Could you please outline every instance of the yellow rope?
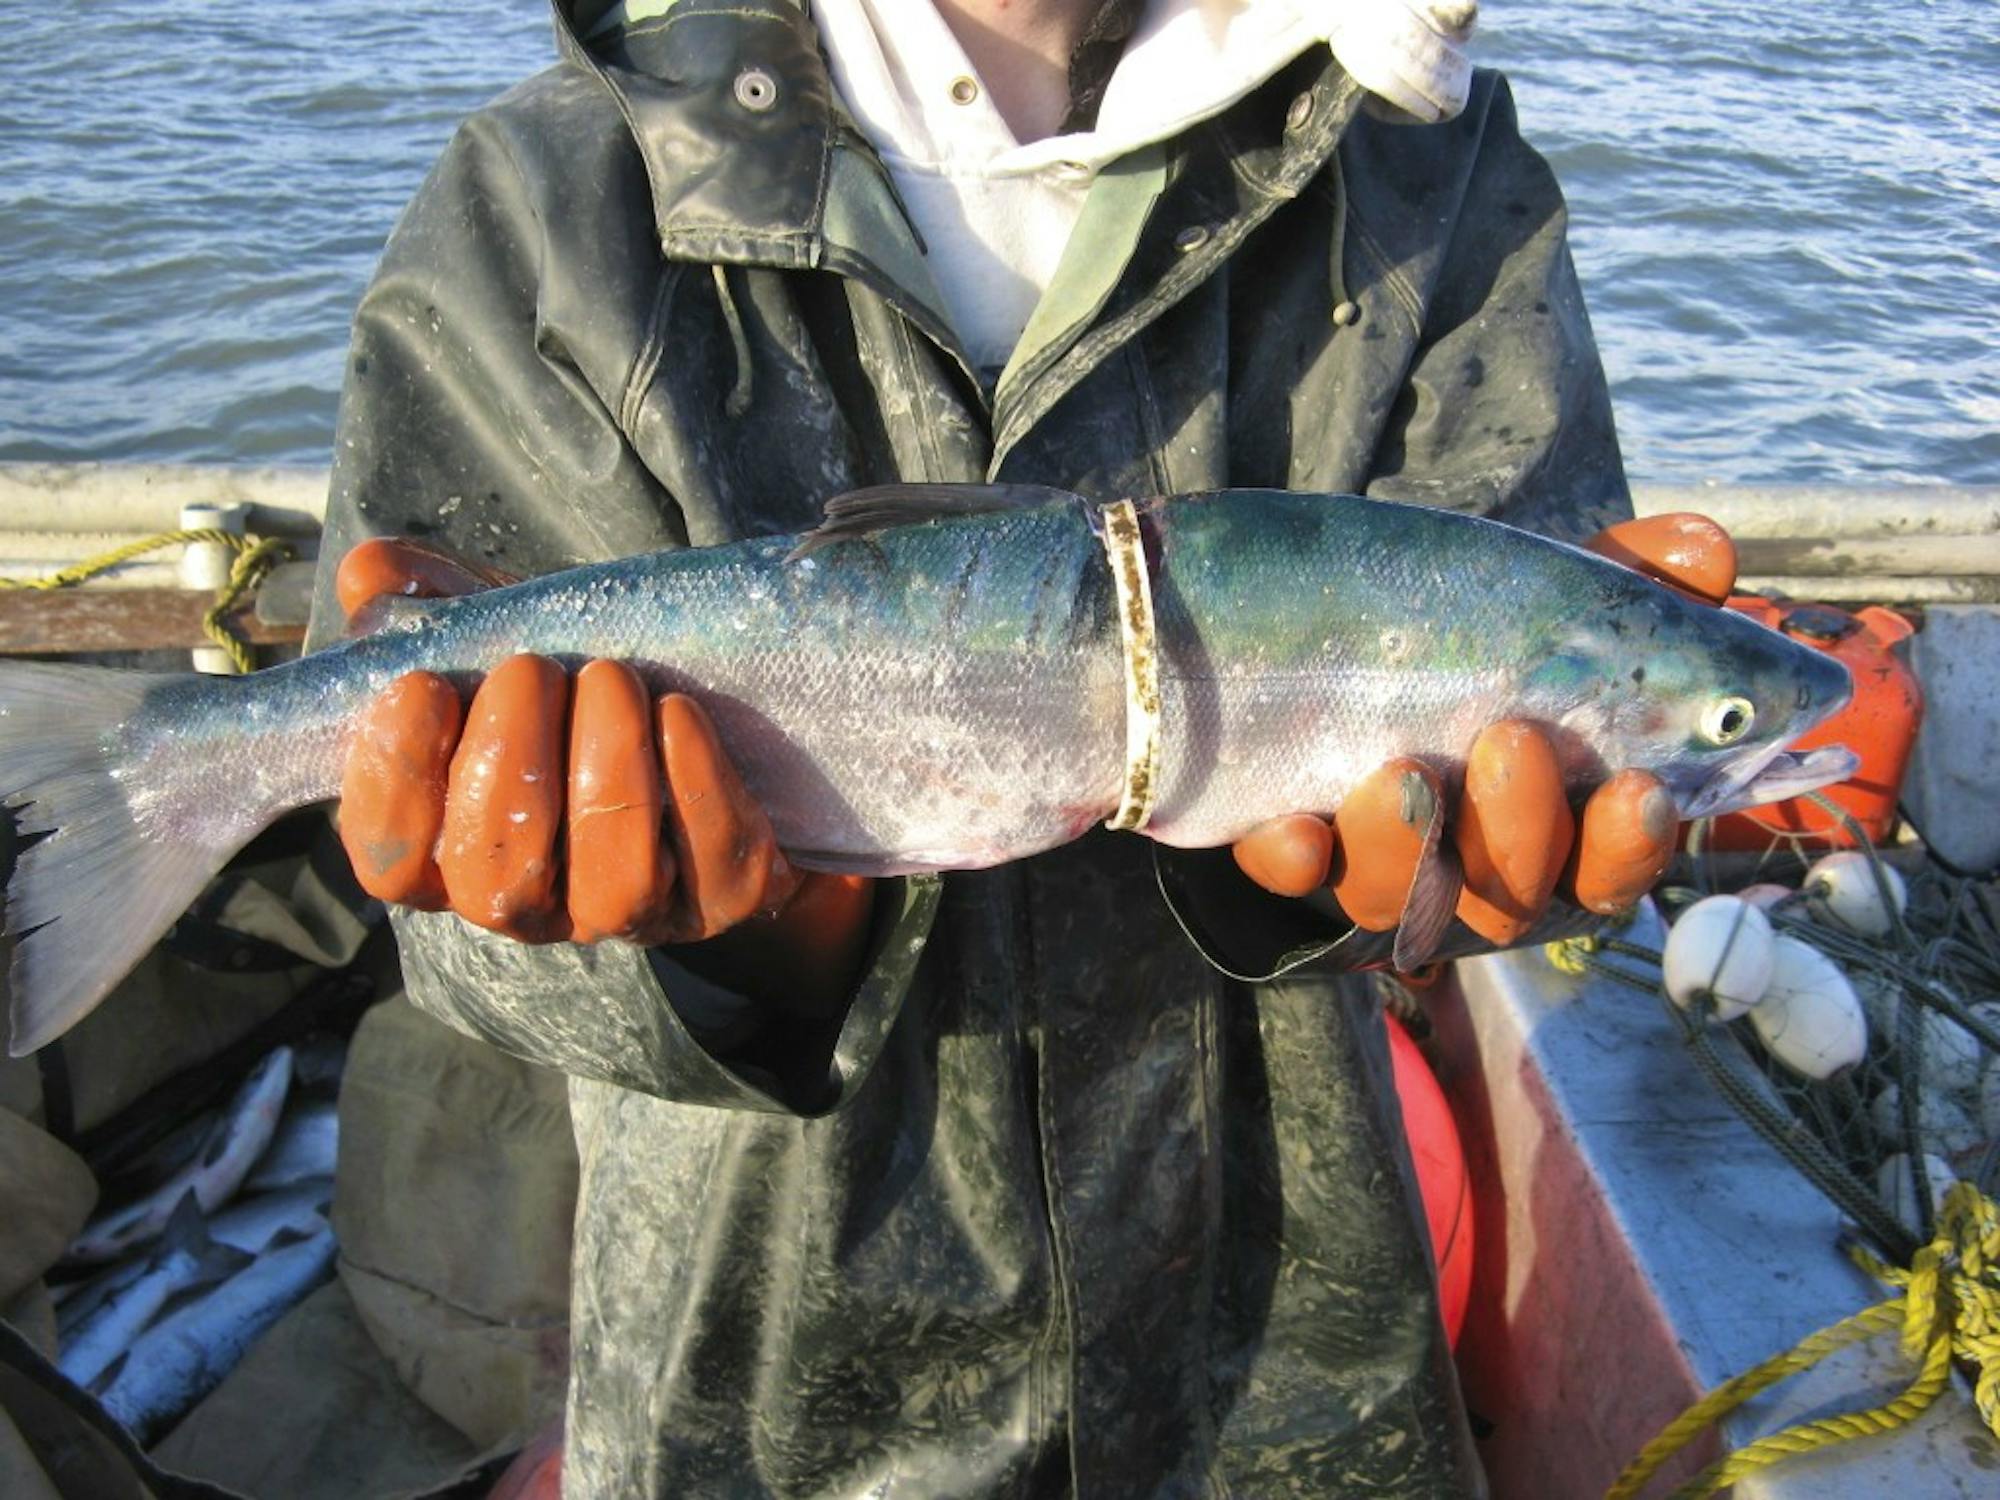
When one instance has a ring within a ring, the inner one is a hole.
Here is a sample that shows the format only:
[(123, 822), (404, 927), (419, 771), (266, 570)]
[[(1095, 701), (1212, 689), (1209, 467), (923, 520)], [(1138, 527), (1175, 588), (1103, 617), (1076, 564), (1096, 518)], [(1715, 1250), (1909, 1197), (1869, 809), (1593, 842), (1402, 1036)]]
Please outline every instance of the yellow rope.
[(1948, 1190), (1933, 1241), (1917, 1252), (1908, 1270), (1891, 1266), (1858, 1246), (1849, 1253), (1866, 1272), (1904, 1292), (1813, 1334), (1790, 1350), (1723, 1384), (1662, 1431), (1623, 1472), (1607, 1493), (1606, 1500), (1630, 1500), (1669, 1459), (1709, 1425), (1772, 1384), (1815, 1365), (1837, 1349), (1900, 1326), (1904, 1350), (1921, 1368), (1906, 1391), (1880, 1407), (1796, 1425), (1737, 1449), (1674, 1492), (1674, 1500), (1698, 1500), (1788, 1456), (1820, 1450), (1853, 1439), (1892, 1431), (1921, 1415), (1945, 1387), (1954, 1355), (1978, 1367), (1974, 1401), (1985, 1424), (2000, 1437), (2000, 1208), (1969, 1184), (1957, 1181)]
[(280, 558), (289, 558), (293, 552), (292, 546), (281, 538), (254, 539), (254, 544), (241, 551), (233, 564), (230, 576), (203, 617), (204, 632), (227, 654), (237, 674), (247, 674), (255, 670), (254, 656), (249, 645), (228, 629), (225, 617), (241, 598), (256, 587)]
[(53, 590), (72, 586), (108, 571), (140, 555), (169, 546), (204, 543), (224, 546), (236, 554), (230, 575), (202, 620), (205, 635), (227, 654), (236, 674), (247, 674), (256, 668), (250, 647), (227, 628), (226, 615), (246, 593), (253, 589), (279, 560), (294, 555), (291, 544), (281, 539), (255, 537), (209, 528), (193, 528), (156, 534), (86, 559), (49, 575), (31, 578), (0, 578), (0, 590)]
[(1552, 966), (1560, 972), (1573, 977), (1582, 977), (1590, 967), (1589, 956), (1599, 951), (1600, 944), (1594, 935), (1587, 934), (1549, 942), (1544, 947), (1545, 954)]
[(208, 543), (222, 545), (236, 551), (244, 550), (257, 539), (216, 529), (180, 530), (152, 535), (107, 552), (90, 557), (50, 575), (32, 578), (0, 578), (0, 589), (22, 589), (51, 590), (70, 586), (88, 580), (140, 555), (168, 546), (195, 543)]

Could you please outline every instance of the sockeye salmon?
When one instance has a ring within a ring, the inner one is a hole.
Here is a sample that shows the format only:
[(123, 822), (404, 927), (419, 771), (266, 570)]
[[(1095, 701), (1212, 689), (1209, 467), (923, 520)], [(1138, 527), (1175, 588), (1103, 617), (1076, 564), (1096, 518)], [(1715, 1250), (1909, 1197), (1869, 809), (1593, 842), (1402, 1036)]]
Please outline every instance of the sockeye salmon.
[(208, 1222), (208, 1233), (215, 1242), (260, 1255), (282, 1231), (310, 1233), (329, 1217), (334, 1185), (330, 1176), (307, 1180), (284, 1188), (239, 1199)]
[(201, 1213), (211, 1212), (230, 1199), (265, 1155), (281, 1119), (292, 1076), (292, 1049), (281, 1045), (270, 1052), (247, 1075), (224, 1110), (214, 1120), (198, 1152), (171, 1177), (136, 1200), (99, 1212), (88, 1222), (67, 1251), (68, 1262), (82, 1264), (112, 1261), (161, 1234), (184, 1197), (192, 1194)]
[[(834, 500), (818, 532), (634, 557), (396, 612), (369, 635), (245, 678), (134, 674), (58, 665), (0, 665), (0, 793), (39, 840), (20, 854), (5, 912), (14, 933), (12, 1051), (31, 1051), (75, 1023), (141, 957), (231, 854), (282, 812), (337, 795), (348, 727), (367, 700), (401, 674), (419, 668), (471, 679), (516, 652), (630, 660), (656, 691), (684, 690), (702, 701), (789, 856), (802, 867), (878, 875), (991, 866), (1053, 848), (1103, 821), (1127, 796), (1131, 600), (1122, 602), (1103, 509), (1070, 494), (1030, 487), (891, 486)], [(1626, 766), (1659, 774), (1689, 817), (1789, 796), (1850, 773), (1846, 751), (1789, 756), (1782, 747), (1846, 702), (1851, 684), (1840, 664), (1739, 615), (1707, 607), (1583, 550), (1460, 513), (1348, 497), (1244, 490), (1142, 502), (1137, 509), (1151, 609), (1157, 733), (1146, 835), (1179, 847), (1222, 845), (1276, 814), (1334, 810), (1363, 775), (1390, 757), (1415, 754), (1451, 772), (1487, 723), (1518, 716), (1547, 726), (1576, 788)], [(1419, 875), (1397, 960), (1418, 961), (1448, 921), (1457, 881), (1442, 848)]]
[(245, 1194), (260, 1193), (289, 1187), (314, 1178), (331, 1177), (335, 1171), (338, 1149), (338, 1108), (333, 1100), (314, 1100), (295, 1103), (288, 1108), (263, 1154), (257, 1160), (243, 1184)]
[(195, 1193), (190, 1188), (171, 1216), (161, 1245), (137, 1264), (136, 1272), (107, 1287), (98, 1304), (64, 1331), (58, 1366), (75, 1383), (87, 1386), (140, 1336), (155, 1315), (175, 1299), (192, 1290), (222, 1282), (248, 1266), (254, 1257), (240, 1249), (214, 1242), (207, 1233)]
[(149, 1447), (170, 1425), (216, 1387), (277, 1320), (331, 1275), (337, 1247), (332, 1228), (323, 1223), (302, 1234), (281, 1231), (268, 1250), (206, 1295), (169, 1312), (98, 1373), (88, 1386), (107, 1412)]

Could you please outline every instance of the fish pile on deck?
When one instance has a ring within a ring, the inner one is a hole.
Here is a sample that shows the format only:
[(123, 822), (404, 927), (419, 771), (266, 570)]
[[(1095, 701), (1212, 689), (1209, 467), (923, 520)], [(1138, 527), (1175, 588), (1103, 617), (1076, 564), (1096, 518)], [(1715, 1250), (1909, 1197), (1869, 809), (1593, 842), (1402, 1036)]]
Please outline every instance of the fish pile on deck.
[(338, 1042), (276, 1047), (255, 1065), (223, 1108), (198, 1116), (158, 1143), (125, 1178), (126, 1196), (91, 1219), (69, 1249), (65, 1265), (81, 1274), (58, 1288), (59, 1368), (145, 1443), (158, 1437), (217, 1386), (271, 1324), (331, 1275), (336, 1246), (330, 1218), (338, 1124), (332, 1097), (344, 1053)]

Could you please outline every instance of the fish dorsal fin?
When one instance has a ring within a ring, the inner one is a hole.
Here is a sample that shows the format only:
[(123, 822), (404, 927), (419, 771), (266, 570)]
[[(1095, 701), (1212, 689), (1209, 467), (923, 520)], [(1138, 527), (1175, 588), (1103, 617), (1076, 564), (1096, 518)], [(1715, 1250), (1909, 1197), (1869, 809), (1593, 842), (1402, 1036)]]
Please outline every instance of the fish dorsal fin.
[(1060, 488), (1028, 484), (913, 483), (899, 482), (859, 489), (835, 496), (826, 503), (822, 525), (802, 537), (790, 556), (797, 560), (833, 543), (863, 538), (888, 529), (945, 519), (1044, 506), (1065, 500), (1081, 504), (1081, 497)]
[(169, 1251), (182, 1251), (197, 1256), (210, 1242), (205, 1220), (196, 1191), (190, 1186), (182, 1196), (166, 1223), (161, 1240), (162, 1249)]
[(254, 1257), (233, 1246), (213, 1240), (196, 1191), (190, 1187), (179, 1201), (167, 1224), (162, 1239), (162, 1253), (185, 1254), (198, 1262), (209, 1281), (221, 1280), (248, 1265)]
[(92, 1378), (87, 1387), (90, 1393), (101, 1397), (114, 1385), (130, 1359), (131, 1351), (127, 1349), (119, 1353), (105, 1368)]
[(280, 1226), (266, 1243), (264, 1248), (266, 1254), (314, 1240), (329, 1231), (330, 1223), (323, 1215), (313, 1214), (310, 1223), (291, 1222)]

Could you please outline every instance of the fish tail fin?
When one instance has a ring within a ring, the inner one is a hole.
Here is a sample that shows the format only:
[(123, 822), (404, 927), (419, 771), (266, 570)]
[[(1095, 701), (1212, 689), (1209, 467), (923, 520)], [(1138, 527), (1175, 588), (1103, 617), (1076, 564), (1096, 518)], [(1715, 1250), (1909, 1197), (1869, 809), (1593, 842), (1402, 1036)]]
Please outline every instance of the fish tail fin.
[(0, 662), (0, 802), (13, 810), (21, 843), (6, 890), (5, 931), (17, 939), (11, 967), (10, 1054), (21, 1057), (52, 1040), (89, 1012), (195, 899), (204, 885), (267, 820), (263, 812), (236, 807), (216, 795), (213, 772), (196, 749), (177, 751), (168, 740), (175, 720), (191, 719), (230, 683), (82, 666)]

